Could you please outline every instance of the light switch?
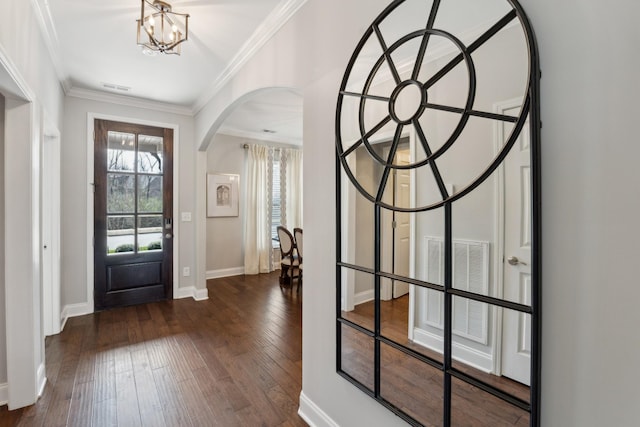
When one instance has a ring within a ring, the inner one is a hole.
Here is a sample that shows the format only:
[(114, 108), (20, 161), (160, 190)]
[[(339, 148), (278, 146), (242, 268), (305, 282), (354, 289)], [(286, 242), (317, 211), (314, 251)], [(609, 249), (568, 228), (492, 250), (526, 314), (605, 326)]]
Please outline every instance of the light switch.
[(191, 212), (182, 212), (181, 214), (181, 218), (182, 222), (190, 222), (191, 220)]

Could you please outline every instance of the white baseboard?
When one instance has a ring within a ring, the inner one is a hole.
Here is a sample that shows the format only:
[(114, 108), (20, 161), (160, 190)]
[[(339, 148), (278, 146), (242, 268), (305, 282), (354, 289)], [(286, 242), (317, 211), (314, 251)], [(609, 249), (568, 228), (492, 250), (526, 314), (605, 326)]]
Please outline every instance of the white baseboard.
[(208, 300), (208, 289), (198, 289), (193, 286), (189, 286), (191, 287), (179, 288), (178, 289), (177, 295), (173, 295), (175, 299), (189, 298), (190, 297), (197, 301)]
[(244, 267), (235, 267), (237, 268), (232, 268), (215, 270), (211, 270), (206, 272), (206, 280), (213, 279), (227, 277), (242, 275), (244, 275)]
[(72, 317), (75, 317), (93, 313), (93, 309), (89, 303), (79, 303), (73, 304), (65, 305), (62, 311), (61, 316), (61, 331), (64, 330), (65, 325), (68, 319)]
[[(452, 351), (455, 355), (453, 359), (487, 373), (492, 373), (494, 365), (492, 355), (459, 343), (452, 342)], [(442, 337), (420, 328), (414, 328), (413, 333), (413, 342), (442, 354), (443, 342)]]
[[(38, 393), (38, 397), (41, 397), (44, 391), (45, 386), (47, 381), (45, 374), (45, 365), (41, 363), (38, 368), (37, 375)], [(8, 383), (0, 383), (0, 406), (8, 405), (8, 394), (9, 388)]]
[(0, 386), (0, 406), (3, 406), (8, 404), (8, 383), (1, 383)]
[(298, 414), (304, 421), (312, 427), (339, 427), (339, 425), (304, 394), (304, 390), (300, 393)]
[(358, 305), (367, 302), (374, 300), (374, 291), (373, 289), (358, 293), (354, 295), (354, 305)]

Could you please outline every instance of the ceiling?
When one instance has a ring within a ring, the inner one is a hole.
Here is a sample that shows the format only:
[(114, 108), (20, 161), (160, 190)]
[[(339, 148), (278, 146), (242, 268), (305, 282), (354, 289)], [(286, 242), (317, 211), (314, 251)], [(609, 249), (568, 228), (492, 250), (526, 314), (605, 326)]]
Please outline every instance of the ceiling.
[[(189, 40), (183, 43), (181, 55), (145, 55), (136, 43), (136, 21), (140, 16), (141, 0), (35, 0), (58, 75), (67, 94), (82, 96), (99, 93), (119, 95), (170, 105), (183, 113), (196, 114), (251, 56), (295, 13), (306, 0), (170, 0), (174, 12), (189, 13)], [(265, 139), (291, 138), (293, 142), (302, 140), (302, 107), (301, 98), (287, 91), (263, 93), (239, 106), (221, 129), (240, 135)], [(265, 133), (263, 129), (272, 130), (277, 133)]]

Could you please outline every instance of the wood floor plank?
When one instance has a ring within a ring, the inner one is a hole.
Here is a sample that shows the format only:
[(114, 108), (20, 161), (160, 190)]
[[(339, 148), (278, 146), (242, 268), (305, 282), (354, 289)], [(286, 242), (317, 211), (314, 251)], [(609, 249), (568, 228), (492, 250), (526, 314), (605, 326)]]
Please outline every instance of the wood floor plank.
[(142, 425), (141, 420), (141, 416), (139, 404), (137, 397), (134, 375), (132, 371), (128, 371), (115, 374), (116, 380), (116, 396), (118, 425), (123, 425), (135, 427)]
[(139, 405), (140, 416), (142, 425), (152, 427), (161, 427), (166, 425), (162, 413), (162, 409), (158, 395), (156, 386), (146, 350), (140, 350), (131, 354), (132, 364), (136, 389), (136, 394)]
[(94, 404), (93, 397), (93, 392), (94, 390), (93, 381), (76, 383), (73, 390), (67, 424), (68, 426), (79, 427), (85, 427), (91, 425)]
[(154, 380), (166, 425), (171, 426), (188, 427), (193, 426), (183, 401), (182, 397), (178, 393), (178, 389), (176, 383), (173, 378), (169, 368), (164, 367), (152, 371)]

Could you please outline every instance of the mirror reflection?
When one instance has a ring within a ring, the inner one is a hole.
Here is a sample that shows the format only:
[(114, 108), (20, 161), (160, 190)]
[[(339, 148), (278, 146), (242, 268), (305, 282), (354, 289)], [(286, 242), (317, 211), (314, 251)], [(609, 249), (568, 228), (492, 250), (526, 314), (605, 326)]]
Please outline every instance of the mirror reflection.
[[(534, 232), (530, 130), (531, 38), (511, 0), (409, 0), (393, 3), (373, 24), (354, 53), (343, 82), (337, 113), (338, 153), (341, 161), (340, 194), (340, 318), (361, 327), (381, 340), (380, 367), (374, 366), (373, 339), (343, 323), (340, 343), (343, 369), (380, 398), (422, 425), (442, 425), (443, 365), (451, 364), (455, 386), (446, 401), (455, 416), (469, 407), (483, 408), (477, 419), (465, 423), (459, 418), (455, 425), (524, 425), (530, 423), (532, 326), (532, 253)], [(356, 349), (366, 350), (372, 359), (356, 357)], [(481, 389), (469, 384), (464, 378), (482, 383)], [(376, 391), (375, 370), (379, 369), (380, 383)], [(509, 416), (498, 417), (506, 404)], [(371, 366), (356, 368), (355, 360)], [(425, 413), (415, 408), (431, 408)]]

